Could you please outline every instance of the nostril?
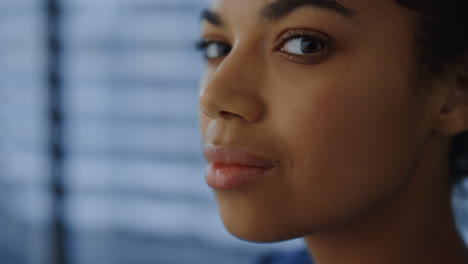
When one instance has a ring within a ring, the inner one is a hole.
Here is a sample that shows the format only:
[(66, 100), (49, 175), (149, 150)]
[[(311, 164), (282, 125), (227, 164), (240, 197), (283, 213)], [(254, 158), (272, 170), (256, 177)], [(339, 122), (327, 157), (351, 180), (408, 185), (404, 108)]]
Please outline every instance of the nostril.
[(221, 86), (211, 86), (212, 89), (204, 89), (204, 91), (199, 98), (199, 109), (204, 115), (213, 119), (218, 119), (218, 118), (234, 120), (236, 119), (248, 122), (256, 122), (262, 119), (264, 108), (263, 102), (261, 97), (255, 93), (249, 93), (242, 90), (235, 90), (232, 88), (224, 88)]
[(227, 111), (220, 111), (219, 114), (222, 118), (244, 118), (241, 115), (237, 114)]

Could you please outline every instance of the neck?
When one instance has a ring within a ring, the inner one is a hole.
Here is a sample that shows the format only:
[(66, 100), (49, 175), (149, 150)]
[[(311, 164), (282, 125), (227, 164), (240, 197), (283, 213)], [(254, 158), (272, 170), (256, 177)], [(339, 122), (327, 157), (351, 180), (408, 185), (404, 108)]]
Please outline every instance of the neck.
[(468, 263), (468, 256), (466, 248), (455, 227), (451, 206), (450, 186), (447, 181), (448, 177), (448, 160), (440, 157), (449, 157), (449, 142), (445, 139), (435, 139), (427, 147), (414, 171), (411, 181), (390, 201), (361, 218), (349, 223), (309, 236), (305, 238), (308, 248), (317, 264), (359, 264), (421, 263), (428, 264), (459, 264)]

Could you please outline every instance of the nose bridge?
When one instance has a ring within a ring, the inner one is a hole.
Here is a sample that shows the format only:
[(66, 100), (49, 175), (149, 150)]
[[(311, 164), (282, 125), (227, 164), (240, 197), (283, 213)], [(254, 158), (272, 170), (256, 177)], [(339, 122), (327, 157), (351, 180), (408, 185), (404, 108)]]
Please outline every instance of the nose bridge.
[(247, 52), (233, 48), (213, 72), (207, 76), (202, 84), (200, 96), (200, 110), (205, 114), (213, 118), (223, 118), (234, 117), (242, 119), (249, 122), (256, 122), (263, 118), (264, 110), (263, 101), (259, 93), (262, 80), (262, 74), (259, 70), (259, 59)]

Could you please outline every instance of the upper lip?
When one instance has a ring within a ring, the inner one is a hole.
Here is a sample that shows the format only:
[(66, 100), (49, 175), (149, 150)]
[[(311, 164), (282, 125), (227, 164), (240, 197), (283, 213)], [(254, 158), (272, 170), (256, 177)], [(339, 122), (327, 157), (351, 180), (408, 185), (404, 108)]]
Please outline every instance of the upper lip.
[(208, 162), (212, 163), (216, 163), (225, 165), (242, 166), (256, 167), (267, 168), (271, 168), (275, 166), (274, 162), (265, 158), (259, 156), (251, 152), (238, 147), (226, 146), (222, 146), (206, 145), (204, 148), (204, 155)]

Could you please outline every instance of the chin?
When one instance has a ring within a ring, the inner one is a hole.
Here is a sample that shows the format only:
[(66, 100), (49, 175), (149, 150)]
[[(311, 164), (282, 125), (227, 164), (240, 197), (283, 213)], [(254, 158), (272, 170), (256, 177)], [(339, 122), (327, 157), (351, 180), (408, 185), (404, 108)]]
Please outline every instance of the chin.
[(223, 220), (225, 227), (230, 234), (239, 239), (244, 241), (256, 243), (275, 243), (297, 238), (304, 236), (299, 233), (293, 234), (289, 231), (284, 229), (266, 228), (260, 223), (255, 224), (251, 223), (246, 224), (244, 223), (238, 223), (232, 224)]
[(219, 206), (221, 219), (227, 231), (235, 237), (245, 241), (257, 243), (271, 243), (284, 241), (305, 236), (307, 232), (300, 229), (300, 225), (291, 222), (293, 218), (289, 217), (285, 214), (280, 215), (276, 214), (276, 215), (254, 207), (250, 208), (249, 207), (239, 208), (238, 209), (227, 206)]

